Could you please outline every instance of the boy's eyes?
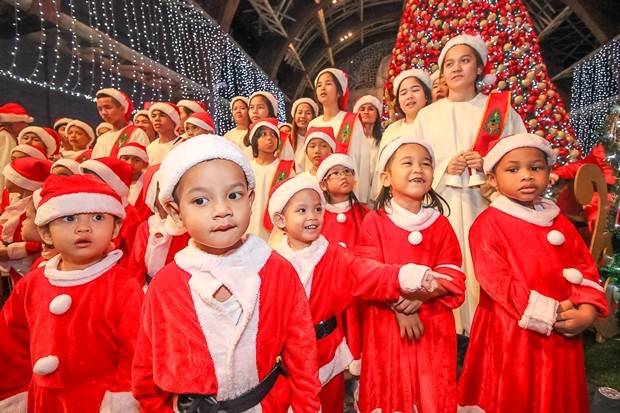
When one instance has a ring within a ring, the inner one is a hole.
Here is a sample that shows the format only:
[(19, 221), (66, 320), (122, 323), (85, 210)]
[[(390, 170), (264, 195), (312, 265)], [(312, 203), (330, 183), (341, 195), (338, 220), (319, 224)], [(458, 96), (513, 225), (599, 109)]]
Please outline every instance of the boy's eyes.
[(65, 222), (71, 222), (75, 221), (75, 217), (72, 215), (68, 216), (61, 217), (63, 218), (61, 219)]
[(243, 194), (240, 192), (235, 192), (230, 194), (229, 194), (228, 198), (232, 200), (237, 200), (241, 198), (242, 198)]
[(193, 203), (200, 206), (205, 205), (209, 202), (208, 201), (206, 198), (197, 198), (193, 200)]
[(101, 214), (97, 214), (92, 217), (92, 219), (95, 221), (100, 221), (104, 220), (104, 216)]

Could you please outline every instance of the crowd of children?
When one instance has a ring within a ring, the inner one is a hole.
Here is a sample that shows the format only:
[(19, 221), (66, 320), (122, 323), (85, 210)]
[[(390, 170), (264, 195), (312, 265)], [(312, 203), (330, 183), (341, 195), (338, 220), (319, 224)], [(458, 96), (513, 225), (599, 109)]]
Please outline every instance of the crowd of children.
[[(201, 101), (157, 102), (134, 113), (133, 101), (120, 90), (109, 88), (97, 92), (97, 109), (104, 122), (95, 129), (79, 119), (60, 118), (51, 127), (33, 126), (33, 118), (17, 103), (0, 106), (0, 162), (3, 191), (0, 209), (0, 271), (11, 279), (12, 290), (0, 313), (0, 411), (5, 412), (343, 412), (346, 370), (360, 381), (356, 408), (362, 413), (511, 412), (588, 412), (581, 333), (608, 310), (595, 263), (574, 227), (542, 193), (564, 170), (551, 171), (556, 157), (545, 139), (528, 133), (505, 93), (481, 94), (478, 82), (493, 82), (486, 70), (487, 48), (479, 36), (461, 35), (449, 40), (439, 56), (439, 70), (432, 75), (423, 69), (403, 70), (392, 83), (399, 119), (382, 132), (380, 100), (363, 95), (347, 113), (349, 90), (346, 72), (328, 67), (315, 78), (316, 100), (304, 97), (292, 103), (292, 123), (278, 124), (278, 99), (266, 90), (231, 99), (230, 108), (236, 127), (222, 135)], [(457, 332), (472, 338), (457, 382)], [(485, 119), (500, 110), (502, 125), (485, 129)]]

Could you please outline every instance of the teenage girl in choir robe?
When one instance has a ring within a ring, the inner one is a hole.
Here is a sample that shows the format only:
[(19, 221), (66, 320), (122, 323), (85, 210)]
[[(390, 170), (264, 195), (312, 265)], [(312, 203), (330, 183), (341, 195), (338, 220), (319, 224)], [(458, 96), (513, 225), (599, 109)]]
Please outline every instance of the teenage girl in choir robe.
[[(376, 168), (377, 160), (380, 144), (383, 134), (381, 123), (382, 103), (374, 96), (370, 95), (366, 95), (359, 98), (354, 104), (353, 112), (357, 114), (364, 128), (364, 132), (370, 149), (370, 159), (371, 189), (376, 179)], [(368, 203), (372, 202), (372, 191), (367, 202)]]
[[(236, 127), (227, 132), (224, 136), (236, 145), (243, 150), (247, 147), (244, 144), (244, 139), (248, 133), (251, 122), (249, 115), (249, 100), (243, 96), (235, 96), (230, 102), (230, 106), (233, 119), (236, 123)], [(251, 155), (251, 147), (249, 151)]]

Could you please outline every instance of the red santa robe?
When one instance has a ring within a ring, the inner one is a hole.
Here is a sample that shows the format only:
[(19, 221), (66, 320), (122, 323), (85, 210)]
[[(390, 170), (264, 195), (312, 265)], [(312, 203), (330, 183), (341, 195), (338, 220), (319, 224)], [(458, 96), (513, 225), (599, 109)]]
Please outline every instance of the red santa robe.
[[(358, 203), (352, 207), (349, 201), (336, 204), (326, 204), (324, 215), (324, 222), (321, 232), (330, 243), (339, 244), (343, 247), (352, 251), (357, 243), (363, 219), (369, 210), (365, 205)], [(349, 367), (350, 374), (360, 376), (362, 344), (363, 340), (363, 302), (356, 300), (355, 304), (347, 309), (343, 317), (343, 325), (348, 344), (354, 358), (353, 362)]]
[[(58, 270), (60, 255), (51, 258), (46, 266), (26, 275), (13, 291), (2, 310), (1, 315), (12, 336), (21, 347), (29, 350), (31, 357), (32, 380), (28, 392), (28, 410), (47, 413), (92, 412), (104, 411), (117, 412), (137, 412), (137, 403), (131, 395), (131, 366), (139, 324), (140, 312), (143, 294), (139, 285), (127, 277), (126, 270), (116, 264), (122, 252), (116, 250), (111, 252), (99, 262), (83, 270), (66, 272)], [(23, 394), (19, 394), (11, 398), (0, 401), (0, 412), (4, 408), (2, 402), (8, 405)]]
[[(459, 383), (459, 405), (468, 407), (470, 412), (588, 412), (582, 340), (578, 338), (568, 338), (551, 330), (556, 318), (557, 301), (571, 300), (575, 305), (586, 303), (594, 305), (603, 317), (608, 311), (602, 287), (598, 286), (599, 276), (591, 255), (575, 228), (560, 212), (553, 202), (540, 199), (535, 210), (524, 207), (501, 195), (476, 220), (470, 231), (470, 241), (476, 274), (481, 287), (480, 302), (473, 321), (471, 338)], [(583, 284), (574, 284), (564, 277), (578, 271), (584, 278)]]
[[(273, 369), (279, 355), (289, 377), (280, 376), (267, 396), (251, 412), (286, 412), (291, 404), (294, 412), (316, 412), (320, 409), (318, 396), (320, 389), (316, 359), (316, 340), (307, 300), (302, 286), (294, 270), (288, 262), (270, 249), (266, 243), (255, 236), (249, 236), (238, 249), (223, 256), (212, 255), (200, 250), (191, 240), (189, 246), (176, 254), (174, 262), (163, 268), (149, 286), (145, 299), (142, 321), (133, 368), (134, 393), (145, 413), (172, 412), (178, 394), (196, 394), (213, 395), (219, 400), (232, 399), (253, 388)], [(226, 303), (217, 302), (212, 296), (223, 284), (233, 295)], [(238, 317), (234, 317), (225, 309), (230, 300), (241, 309)]]
[(129, 260), (128, 267), (129, 273), (135, 275), (140, 285), (144, 285), (148, 279), (154, 278), (156, 273), (160, 270), (167, 264), (173, 261), (175, 254), (187, 246), (190, 238), (186, 231), (183, 235), (174, 236), (167, 233), (165, 226), (165, 219), (162, 219), (157, 213), (149, 217), (147, 221), (141, 223), (137, 230), (134, 241), (132, 253)]
[(423, 270), (429, 269), (452, 277), (452, 281), (437, 280), (449, 293), (425, 301), (418, 313), (424, 328), (424, 334), (417, 342), (401, 338), (398, 324), (390, 302), (367, 301), (364, 317), (364, 337), (359, 398), (359, 409), (361, 413), (376, 412), (435, 412), (456, 412), (456, 346), (455, 323), (452, 310), (463, 303), (465, 277), (461, 269), (462, 257), (456, 236), (448, 220), (435, 209), (423, 208), (416, 214), (407, 211), (392, 200), (391, 205), (384, 210), (370, 212), (363, 221), (359, 245), (355, 252), (357, 256), (368, 256), (382, 262), (398, 264), (415, 263)]
[(128, 203), (125, 207), (126, 216), (122, 223), (121, 229), (119, 234), (113, 241), (116, 247), (122, 251), (123, 253), (120, 264), (128, 266), (130, 257), (133, 247), (138, 226), (144, 221), (135, 207)]

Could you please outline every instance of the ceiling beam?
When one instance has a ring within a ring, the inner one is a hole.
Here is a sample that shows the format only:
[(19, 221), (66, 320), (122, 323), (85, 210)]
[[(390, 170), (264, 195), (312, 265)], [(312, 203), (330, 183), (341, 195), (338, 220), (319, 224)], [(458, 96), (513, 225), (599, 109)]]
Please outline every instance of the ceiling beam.
[(572, 15), (573, 12), (570, 7), (567, 6), (556, 16), (553, 19), (538, 35), (539, 41), (543, 40)]
[(573, 11), (592, 33), (600, 44), (606, 44), (614, 37), (613, 29), (609, 23), (609, 19), (601, 9), (601, 4), (606, 2), (601, 0), (562, 0), (566, 5), (570, 7)]

